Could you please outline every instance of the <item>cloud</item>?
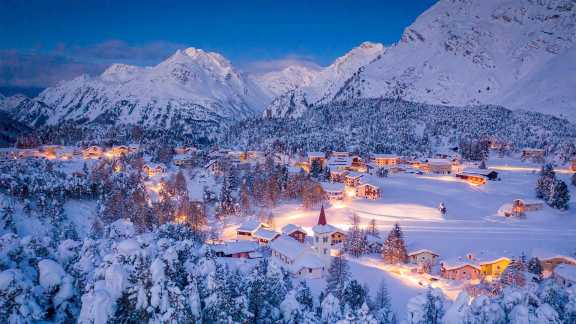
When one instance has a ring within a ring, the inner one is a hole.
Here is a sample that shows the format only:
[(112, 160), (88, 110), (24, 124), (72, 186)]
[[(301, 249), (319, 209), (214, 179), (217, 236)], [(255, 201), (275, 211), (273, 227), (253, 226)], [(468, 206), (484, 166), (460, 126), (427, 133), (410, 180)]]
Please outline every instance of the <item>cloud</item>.
[(92, 74), (99, 73), (104, 67), (97, 64), (83, 63), (70, 58), (50, 53), (29, 52), (24, 53), (14, 50), (0, 50), (0, 86), (31, 87), (44, 87), (56, 84), (59, 80), (70, 79), (85, 73)]
[(311, 69), (319, 69), (323, 68), (311, 57), (294, 55), (289, 55), (283, 58), (267, 60), (259, 60), (255, 61), (247, 62), (241, 65), (241, 68), (245, 71), (250, 73), (259, 74), (275, 71), (278, 71), (290, 66), (297, 65), (307, 67)]
[(45, 87), (52, 86), (63, 80), (68, 80), (83, 74), (96, 75), (102, 72), (105, 68), (114, 63), (132, 64), (141, 66), (157, 64), (172, 54), (178, 49), (187, 47), (181, 44), (160, 41), (134, 45), (118, 40), (110, 40), (105, 42), (84, 46), (59, 44), (52, 49), (46, 50), (35, 50), (23, 51), (11, 49), (0, 50), (0, 86), (33, 87)]

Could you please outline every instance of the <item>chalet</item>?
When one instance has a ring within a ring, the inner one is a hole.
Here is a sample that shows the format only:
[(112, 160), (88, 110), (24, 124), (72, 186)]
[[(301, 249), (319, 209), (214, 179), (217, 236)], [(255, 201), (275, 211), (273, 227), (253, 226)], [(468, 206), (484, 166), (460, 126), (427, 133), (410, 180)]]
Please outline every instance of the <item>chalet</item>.
[(339, 183), (334, 183), (322, 182), (321, 184), (322, 188), (325, 193), (327, 200), (332, 201), (344, 200), (344, 185)]
[(428, 159), (428, 161), (421, 167), (423, 171), (431, 173), (440, 174), (450, 174), (452, 170), (452, 161), (451, 161), (447, 159)]
[(481, 269), (481, 273), (483, 277), (488, 278), (495, 278), (499, 277), (512, 261), (506, 257), (500, 257), (498, 258), (492, 259), (478, 260), (478, 263)]
[(452, 261), (441, 261), (441, 268), (440, 272), (442, 277), (447, 279), (454, 280), (479, 280), (481, 277), (481, 268), (474, 262), (470, 260), (463, 260), (460, 259)]
[(118, 157), (123, 155), (127, 155), (134, 152), (134, 150), (130, 147), (122, 145), (118, 146), (113, 146), (110, 151), (110, 152), (113, 156)]
[(344, 182), (346, 174), (348, 174), (348, 171), (344, 170), (340, 170), (336, 169), (337, 170), (330, 169), (330, 180), (333, 182), (340, 182), (340, 183)]
[(284, 235), (289, 236), (298, 241), (301, 243), (304, 243), (306, 239), (306, 235), (307, 235), (306, 231), (299, 226), (292, 224), (286, 224), (282, 229), (282, 235)]
[(312, 166), (314, 161), (318, 161), (320, 165), (320, 166), (324, 167), (326, 163), (326, 157), (324, 153), (322, 152), (308, 152), (307, 155), (308, 161), (307, 159), (308, 164), (310, 167)]
[(193, 163), (193, 157), (191, 156), (192, 155), (187, 153), (183, 153), (181, 154), (177, 154), (173, 156), (173, 164), (177, 166), (182, 167), (191, 166)]
[(143, 170), (145, 174), (149, 177), (153, 177), (155, 176), (164, 174), (166, 172), (166, 168), (164, 164), (162, 163), (148, 163), (143, 166)]
[(552, 277), (556, 280), (556, 282), (565, 287), (569, 287), (576, 286), (576, 265), (566, 264), (561, 264), (554, 268)]
[(514, 216), (519, 216), (524, 214), (527, 212), (531, 212), (540, 210), (544, 208), (544, 202), (540, 200), (519, 199), (515, 199), (511, 204), (509, 203), (503, 205), (499, 210), (499, 214), (507, 217)]
[(252, 259), (261, 257), (261, 255), (258, 251), (259, 246), (256, 242), (248, 241), (232, 241), (220, 244), (216, 244), (209, 246), (217, 257), (242, 258), (247, 258)]
[(545, 151), (542, 149), (528, 148), (522, 149), (522, 153), (521, 158), (524, 159), (535, 159), (540, 160), (544, 159), (545, 155)]
[(103, 150), (101, 147), (97, 146), (92, 146), (85, 148), (82, 153), (83, 153), (83, 158), (86, 159), (96, 159), (100, 158), (103, 154)]
[(252, 237), (262, 245), (266, 245), (268, 244), (279, 236), (281, 235), (275, 231), (268, 228), (265, 228), (261, 226), (252, 234)]
[(429, 250), (425, 249), (420, 249), (422, 250), (418, 250), (408, 253), (408, 262), (415, 265), (421, 266), (428, 265), (426, 266), (431, 266), (435, 264), (439, 255)]
[(372, 154), (371, 157), (372, 162), (378, 167), (380, 168), (385, 167), (398, 165), (400, 162), (400, 157), (396, 155), (388, 154)]
[(317, 225), (312, 228), (314, 235), (314, 250), (322, 257), (326, 260), (328, 260), (331, 254), (332, 247), (338, 247), (345, 241), (346, 235), (343, 231), (327, 223), (325, 213), (322, 205)]
[(464, 171), (464, 165), (458, 160), (453, 160), (451, 166), (451, 172), (452, 174), (456, 174)]
[(331, 151), (330, 157), (334, 157), (343, 158), (350, 157), (350, 153), (345, 151), (340, 151), (342, 152), (337, 151), (333, 151), (332, 153)]
[(576, 172), (576, 159), (572, 159), (571, 161), (570, 170), (574, 172)]
[(360, 184), (360, 179), (365, 175), (360, 173), (354, 172), (348, 172), (344, 177), (344, 183), (346, 186), (354, 188)]
[(464, 180), (473, 185), (482, 185), (486, 184), (487, 180), (484, 176), (478, 174), (466, 172), (460, 172), (455, 175), (456, 177)]
[(331, 170), (347, 170), (351, 168), (352, 166), (352, 158), (350, 157), (330, 157), (327, 162), (327, 167)]
[(364, 173), (368, 172), (369, 168), (367, 164), (365, 163), (361, 157), (357, 156), (352, 156), (351, 159), (351, 165), (349, 168), (350, 171), (352, 171)]
[(269, 227), (267, 225), (254, 220), (252, 220), (244, 223), (237, 228), (236, 232), (239, 239), (253, 239), (253, 236), (256, 231), (262, 227), (267, 228)]
[(496, 171), (487, 169), (476, 169), (472, 168), (470, 169), (466, 169), (464, 172), (467, 174), (472, 174), (479, 175), (483, 177), (488, 180), (493, 181), (498, 179), (498, 174)]
[(356, 187), (355, 192), (356, 197), (375, 200), (380, 198), (380, 188), (377, 186), (364, 180)]
[(294, 276), (305, 278), (321, 278), (325, 267), (324, 261), (318, 257), (310, 247), (301, 243), (289, 236), (282, 235), (270, 243), (270, 248), (274, 262), (276, 262), (288, 269), (290, 273)]

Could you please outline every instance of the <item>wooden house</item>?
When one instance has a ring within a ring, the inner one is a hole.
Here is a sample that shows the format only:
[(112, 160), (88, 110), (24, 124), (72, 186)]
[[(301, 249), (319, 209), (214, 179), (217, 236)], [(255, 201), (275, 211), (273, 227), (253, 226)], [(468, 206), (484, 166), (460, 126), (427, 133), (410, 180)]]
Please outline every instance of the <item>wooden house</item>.
[(240, 258), (249, 258), (247, 259), (259, 258), (262, 256), (258, 251), (259, 246), (256, 242), (248, 241), (233, 241), (231, 242), (227, 242), (220, 244), (215, 244), (208, 247), (212, 250), (217, 257)]
[(308, 165), (311, 167), (313, 165), (314, 161), (318, 161), (319, 165), (323, 168), (326, 164), (326, 158), (325, 153), (321, 152), (308, 152), (307, 155), (308, 161), (307, 159)]
[(539, 200), (515, 199), (510, 205), (510, 203), (503, 205), (500, 209), (500, 214), (506, 216), (506, 217), (523, 215), (527, 212), (531, 212), (540, 210), (544, 208), (544, 201)]
[(333, 182), (338, 182), (343, 183), (345, 179), (345, 175), (348, 174), (348, 171), (344, 170), (334, 170), (330, 169), (330, 180)]
[(307, 235), (306, 231), (299, 226), (292, 224), (286, 224), (282, 229), (282, 234), (285, 235), (289, 236), (298, 241), (301, 243), (304, 243), (306, 239), (306, 235)]
[(344, 185), (340, 183), (333, 183), (323, 182), (322, 181), (321, 186), (326, 196), (326, 199), (330, 201), (336, 201), (343, 200), (344, 198)]
[(348, 172), (344, 177), (344, 183), (347, 187), (351, 187), (354, 188), (360, 184), (360, 179), (365, 175), (360, 173), (354, 172)]
[(522, 159), (533, 159), (540, 160), (544, 159), (545, 155), (545, 153), (544, 149), (526, 148), (525, 147), (522, 151)]
[(282, 235), (270, 243), (269, 247), (270, 247), (273, 262), (277, 262), (289, 271), (294, 276), (302, 278), (321, 278), (323, 274), (326, 265), (322, 259), (317, 256), (309, 246), (301, 243), (289, 236)]
[(82, 150), (83, 158), (86, 159), (96, 159), (100, 158), (103, 154), (103, 150), (101, 147), (97, 146), (90, 146)]
[(441, 266), (441, 277), (452, 280), (477, 280), (481, 279), (481, 271), (480, 267), (476, 264), (471, 262), (461, 261), (451, 261), (453, 262), (446, 261), (442, 261)]
[(408, 253), (408, 262), (419, 266), (431, 266), (435, 264), (439, 255), (429, 250), (425, 249), (420, 249), (422, 250), (418, 250)]
[(279, 233), (273, 230), (268, 228), (260, 227), (252, 234), (252, 236), (256, 241), (262, 245), (266, 245), (268, 244), (275, 239), (280, 235)]
[(254, 220), (250, 220), (250, 221), (245, 222), (239, 226), (236, 230), (237, 238), (242, 239), (253, 239), (253, 236), (256, 231), (261, 228), (268, 228), (268, 225), (259, 222)]
[(357, 186), (355, 190), (356, 192), (356, 197), (375, 200), (380, 198), (380, 188), (377, 186), (373, 184), (366, 182), (362, 182)]
[(499, 277), (502, 273), (508, 266), (511, 262), (510, 258), (504, 257), (500, 257), (495, 259), (490, 259), (483, 261), (479, 261), (479, 265), (481, 269), (482, 276), (489, 278), (494, 278)]
[(400, 162), (400, 157), (396, 155), (390, 154), (372, 154), (371, 157), (372, 162), (378, 167), (380, 168), (385, 167), (398, 165)]
[(428, 159), (428, 160), (425, 164), (421, 166), (421, 169), (426, 172), (438, 174), (450, 174), (452, 170), (452, 161), (447, 159)]
[(187, 153), (183, 153), (185, 154), (178, 154), (174, 155), (173, 160), (172, 160), (174, 165), (176, 166), (183, 167), (190, 166), (192, 165), (194, 160), (193, 159), (192, 155)]
[(487, 180), (484, 176), (478, 174), (465, 172), (460, 172), (455, 175), (456, 177), (464, 180), (473, 185), (482, 185), (486, 184)]

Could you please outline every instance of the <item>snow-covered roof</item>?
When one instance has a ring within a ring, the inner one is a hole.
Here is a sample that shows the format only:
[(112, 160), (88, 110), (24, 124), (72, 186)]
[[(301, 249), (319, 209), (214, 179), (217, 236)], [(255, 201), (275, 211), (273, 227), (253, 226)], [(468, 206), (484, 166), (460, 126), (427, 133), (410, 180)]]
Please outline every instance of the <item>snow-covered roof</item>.
[(412, 256), (421, 254), (425, 253), (432, 254), (432, 255), (439, 256), (438, 254), (430, 250), (426, 249), (418, 249), (420, 250), (413, 251), (409, 253), (408, 252), (408, 256)]
[(306, 232), (302, 227), (292, 224), (286, 224), (282, 229), (282, 234), (285, 235), (289, 235), (297, 231), (302, 231), (300, 232), (306, 233)]
[(570, 281), (576, 283), (576, 265), (563, 264), (559, 264), (554, 270), (554, 274), (561, 277), (562, 278)]
[(360, 180), (360, 185), (370, 185), (375, 187), (379, 187), (375, 184), (376, 182), (376, 178), (375, 180), (374, 176), (368, 175), (364, 175)]
[(324, 267), (324, 262), (316, 254), (311, 251), (306, 251), (296, 258), (296, 260), (292, 266), (293, 271), (296, 272), (304, 268), (317, 269)]
[(253, 234), (254, 237), (260, 239), (264, 239), (269, 241), (274, 239), (275, 238), (280, 235), (278, 232), (268, 229), (261, 227), (260, 226)]
[(484, 176), (488, 176), (492, 173), (497, 173), (496, 171), (488, 169), (469, 168), (467, 168), (461, 173), (470, 174), (475, 174)]
[(342, 232), (342, 231), (335, 227), (329, 224), (325, 224), (327, 225), (314, 225), (312, 229), (315, 234), (324, 234), (338, 232)]
[(450, 160), (446, 159), (428, 159), (428, 164), (433, 165), (451, 165), (452, 162)]
[(352, 158), (350, 157), (330, 157), (328, 160), (328, 166), (336, 167), (341, 166), (348, 166), (352, 165)]
[(354, 172), (350, 172), (345, 176), (348, 178), (360, 178), (364, 176), (364, 174), (362, 173)]
[(387, 154), (375, 153), (370, 156), (374, 159), (399, 159), (399, 156), (394, 154)]
[(384, 240), (383, 238), (374, 235), (368, 234), (366, 235), (366, 239), (369, 245), (370, 244), (375, 244), (373, 243), (383, 244)]
[(217, 244), (212, 246), (212, 249), (217, 252), (222, 252), (226, 255), (241, 253), (248, 253), (256, 251), (258, 248), (257, 242), (251, 241), (232, 241), (230, 242), (226, 242), (223, 244)]
[(344, 188), (344, 185), (340, 183), (333, 183), (327, 182), (324, 182), (320, 183), (322, 187), (325, 192), (343, 192)]
[(245, 222), (237, 228), (237, 231), (248, 232), (254, 232), (259, 229), (262, 225), (259, 221), (254, 220), (250, 220)]
[(294, 166), (288, 166), (287, 168), (287, 172), (291, 174), (298, 174), (302, 172), (302, 168)]
[(325, 158), (325, 153), (321, 152), (307, 152), (307, 156), (310, 158)]
[(503, 257), (491, 258), (488, 257), (479, 259), (478, 260), (479, 265), (486, 265), (496, 263), (502, 261), (512, 261), (507, 257)]
[(569, 256), (564, 255), (551, 251), (540, 248), (539, 248), (532, 250), (532, 257), (536, 257), (540, 259), (541, 261), (544, 260), (556, 259), (556, 258), (565, 260), (569, 263), (575, 264), (576, 266), (576, 258)]
[(301, 243), (289, 236), (281, 235), (269, 244), (270, 249), (279, 253), (283, 255), (292, 260), (294, 260), (300, 255), (306, 251), (312, 250), (307, 246)]
[(465, 258), (460, 257), (458, 258), (450, 259), (446, 260), (442, 260), (441, 264), (445, 270), (454, 270), (462, 268), (466, 266), (470, 266), (476, 269), (480, 270), (480, 266), (473, 260), (472, 260)]

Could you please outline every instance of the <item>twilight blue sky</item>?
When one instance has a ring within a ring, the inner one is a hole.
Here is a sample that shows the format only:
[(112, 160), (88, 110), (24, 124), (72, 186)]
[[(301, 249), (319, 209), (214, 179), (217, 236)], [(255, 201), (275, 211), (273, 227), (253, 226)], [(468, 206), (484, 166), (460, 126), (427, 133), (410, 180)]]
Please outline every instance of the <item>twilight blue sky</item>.
[(59, 80), (73, 77), (81, 73), (97, 74), (106, 66), (115, 62), (142, 65), (156, 64), (174, 52), (177, 48), (196, 47), (221, 53), (244, 71), (259, 72), (283, 67), (295, 62), (313, 65), (327, 65), (334, 59), (363, 41), (381, 42), (387, 44), (397, 42), (404, 28), (437, 0), (323, 1), (277, 1), (273, 0), (229, 1), (197, 1), (63, 0), (59, 1), (35, 0), (0, 0), (0, 86), (27, 86), (42, 87), (54, 84)]

